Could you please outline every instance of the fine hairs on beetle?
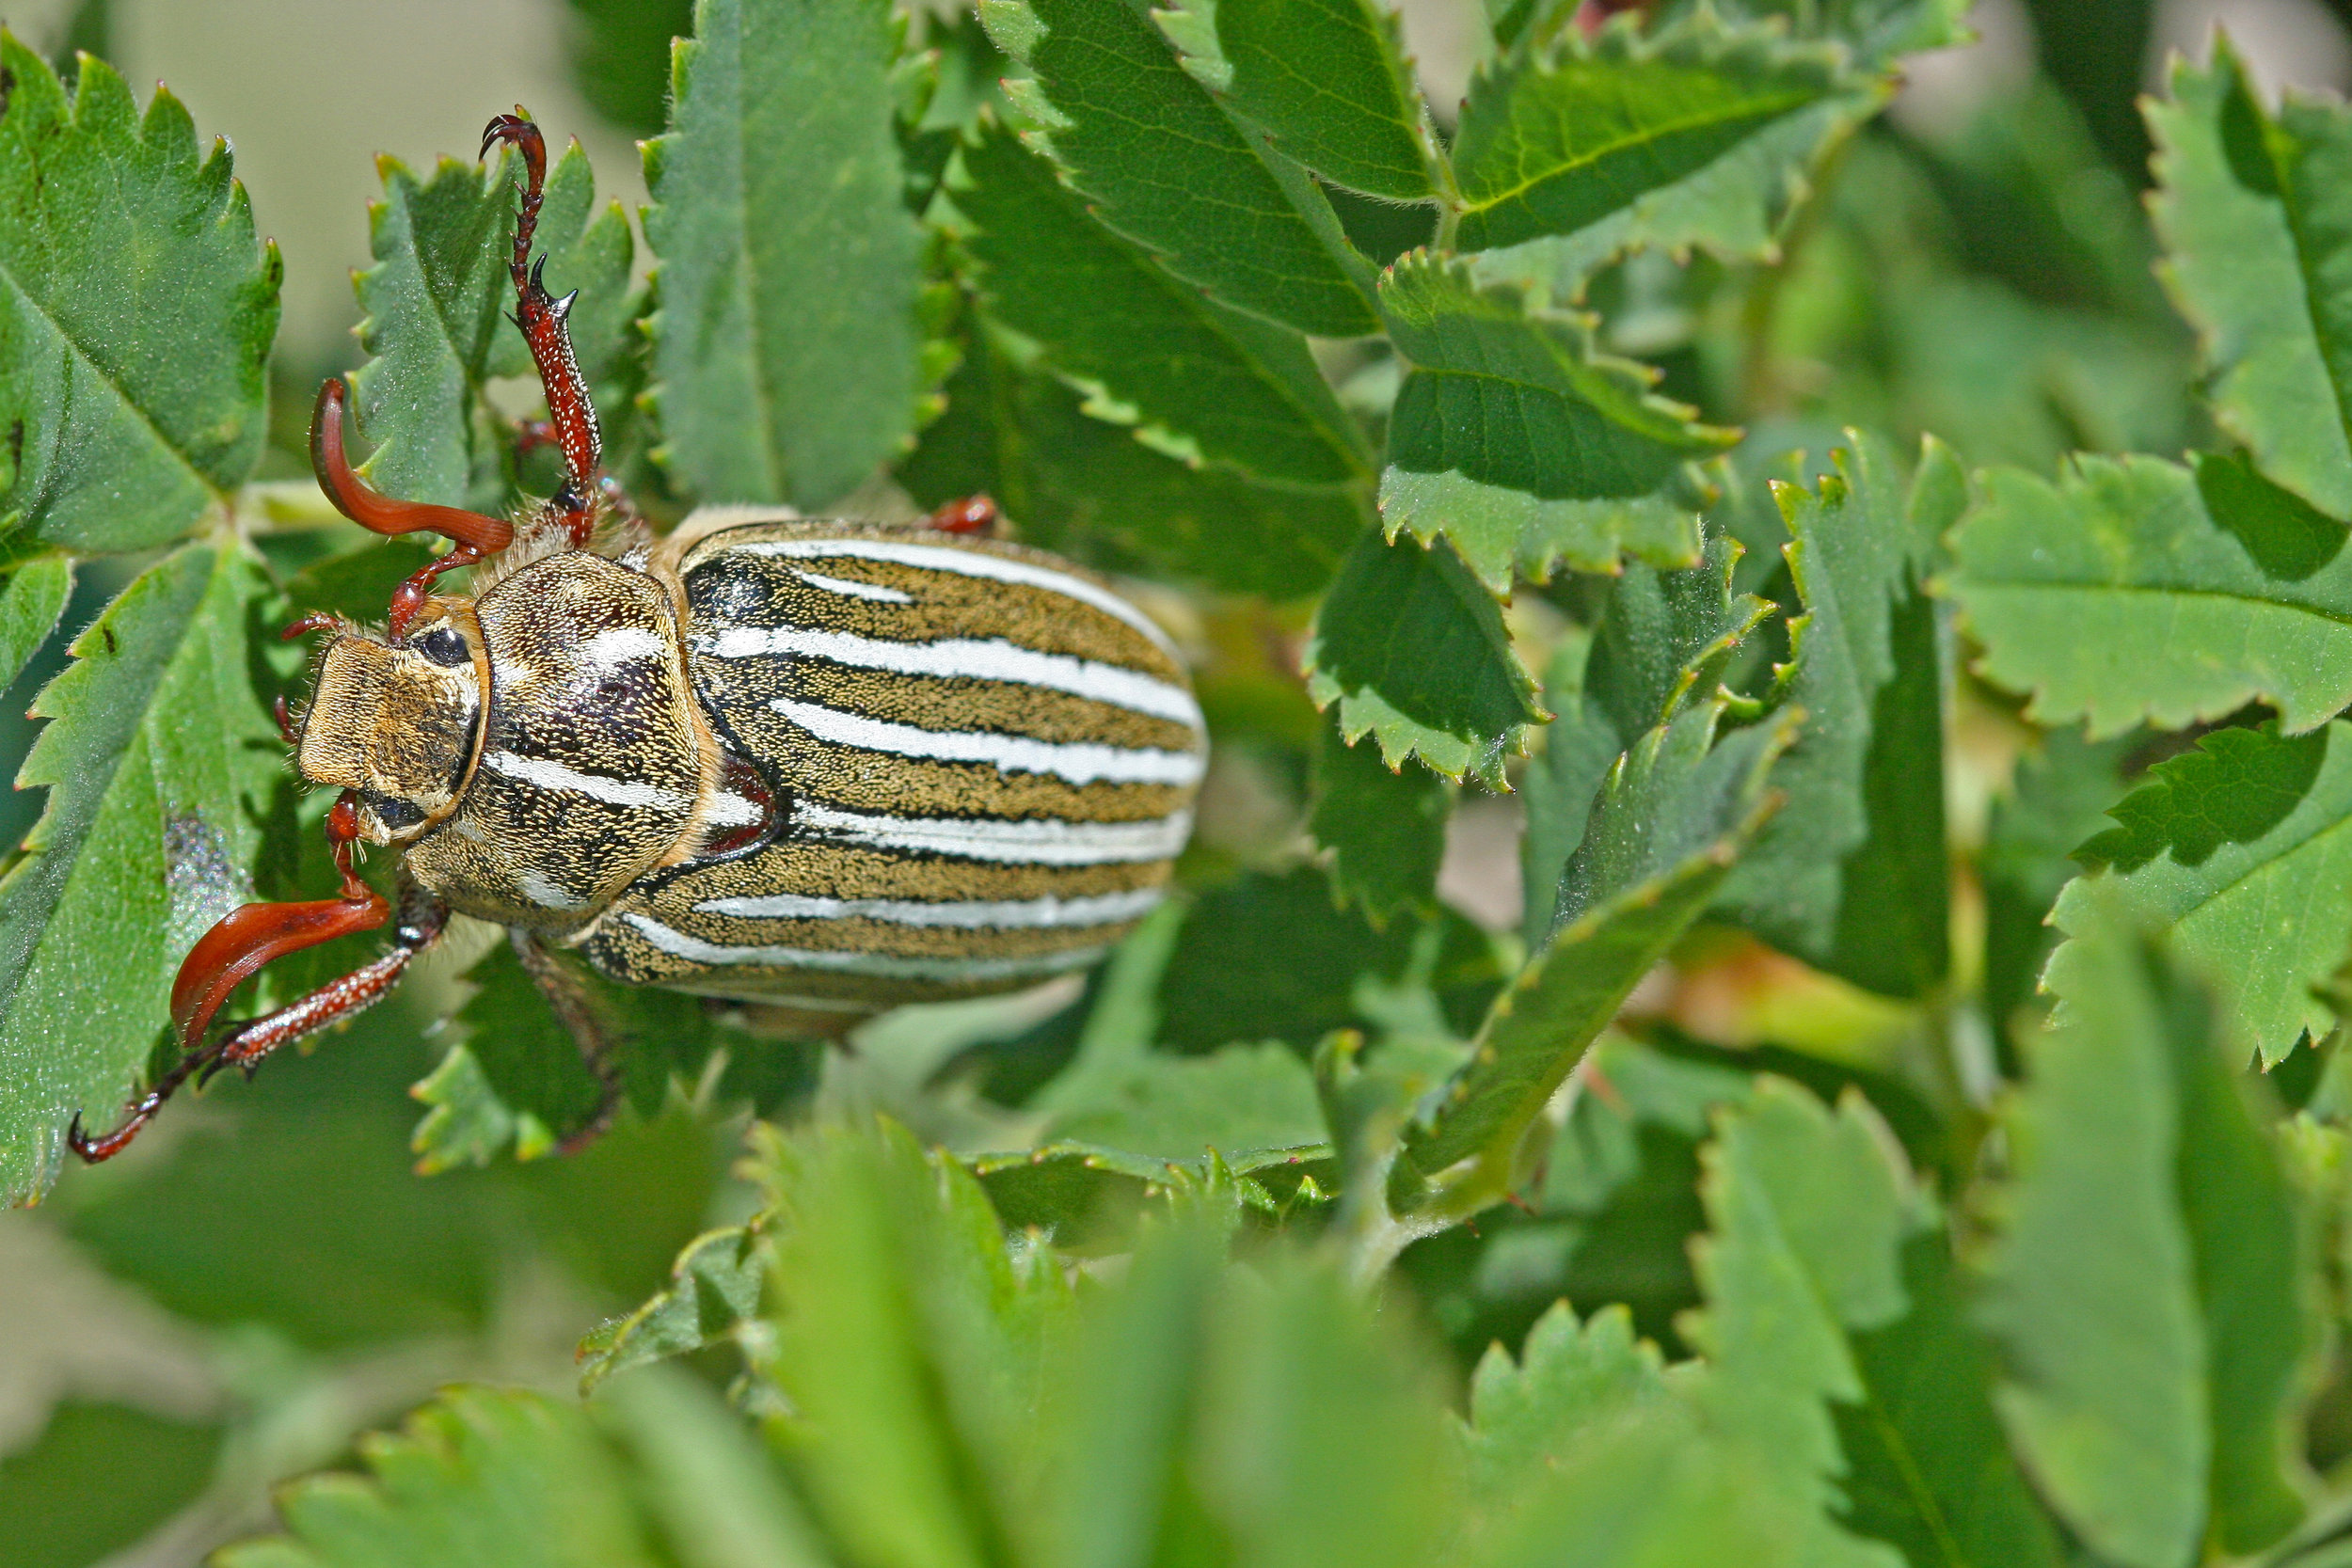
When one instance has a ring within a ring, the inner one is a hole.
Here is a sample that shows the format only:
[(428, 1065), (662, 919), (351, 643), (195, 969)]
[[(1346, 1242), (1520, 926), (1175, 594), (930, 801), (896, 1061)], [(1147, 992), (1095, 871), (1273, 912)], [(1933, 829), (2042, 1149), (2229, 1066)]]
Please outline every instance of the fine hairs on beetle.
[[(453, 546), (397, 587), (382, 630), (315, 613), (287, 630), (326, 634), (305, 705), (278, 714), (303, 780), (340, 790), (325, 828), (342, 885), (333, 898), (236, 908), (199, 939), (179, 968), (170, 1002), (182, 1056), (102, 1135), (72, 1126), (71, 1147), (92, 1163), (120, 1151), (183, 1082), (242, 1067), (379, 1001), (458, 912), (504, 926), (518, 957), (606, 1086), (602, 1105), (574, 1142), (600, 1132), (618, 1097), (611, 1044), (580, 973), (753, 1004), (780, 1030), (828, 1038), (883, 1007), (1011, 990), (1091, 964), (1158, 903), (1188, 832), (1207, 741), (1183, 663), (1160, 628), (1094, 576), (1045, 553), (994, 537), (994, 508), (975, 498), (910, 527), (803, 518), (776, 506), (706, 506), (657, 538), (600, 465), (599, 427), (564, 326), (572, 298), (552, 298), (530, 256), (547, 162), (541, 131), (520, 114), (492, 119), (481, 146), (516, 148), (525, 174), (510, 265), (520, 329), (544, 384), (549, 418), (522, 437), (559, 450), (566, 477), (554, 495), (504, 518), (383, 496), (356, 476), (344, 453), (342, 380), (321, 387), (310, 438), (318, 483), (342, 515), (377, 534), (440, 533)], [(238, 985), (276, 958), (346, 934), (390, 927), (381, 956), (281, 1009), (212, 1035), (213, 1019)], [(391, 899), (358, 878), (353, 860), (362, 843), (398, 856)], [(435, 593), (439, 578), (473, 566), (468, 594)]]

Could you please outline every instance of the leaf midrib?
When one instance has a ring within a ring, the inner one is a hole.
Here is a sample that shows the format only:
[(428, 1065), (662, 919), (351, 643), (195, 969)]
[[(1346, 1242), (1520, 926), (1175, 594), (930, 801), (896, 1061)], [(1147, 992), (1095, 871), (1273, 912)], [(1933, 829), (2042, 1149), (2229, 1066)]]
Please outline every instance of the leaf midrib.
[[(1779, 99), (1760, 100), (1738, 113), (1717, 113), (1688, 117), (1597, 144), (1588, 153), (1558, 163), (1490, 196), (1464, 202), (1463, 214), (1484, 214), (1540, 186), (1595, 166), (1604, 158), (1678, 135), (1746, 119), (1761, 127), (1821, 101), (1829, 95), (1823, 92), (1807, 95), (1784, 94)], [(1663, 185), (1649, 186), (1632, 200), (1692, 178), (1722, 158), (1717, 157)], [(1612, 207), (1611, 212), (1623, 211), (1631, 200)]]
[(215, 502), (226, 505), (227, 496), (195, 463), (193, 459), (164, 433), (145, 408), (94, 358), (85, 345), (26, 289), (12, 270), (0, 261), (0, 279), (5, 279), (14, 297), (23, 302), (25, 309), (47, 325), (94, 380), (113, 393), (119, 406), (129, 411), (158, 449), (176, 462)]

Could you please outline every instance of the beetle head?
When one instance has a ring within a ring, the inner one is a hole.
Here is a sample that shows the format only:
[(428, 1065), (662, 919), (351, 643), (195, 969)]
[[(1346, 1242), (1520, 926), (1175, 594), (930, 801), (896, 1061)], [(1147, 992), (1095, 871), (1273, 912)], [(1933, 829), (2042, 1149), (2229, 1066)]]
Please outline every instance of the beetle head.
[(485, 683), (479, 630), (469, 609), (444, 601), (431, 601), (398, 641), (386, 641), (352, 628), (332, 639), (319, 659), (311, 702), (303, 719), (296, 750), (297, 768), (313, 783), (356, 790), (361, 838), (378, 845), (411, 842), (453, 811), (477, 747)]

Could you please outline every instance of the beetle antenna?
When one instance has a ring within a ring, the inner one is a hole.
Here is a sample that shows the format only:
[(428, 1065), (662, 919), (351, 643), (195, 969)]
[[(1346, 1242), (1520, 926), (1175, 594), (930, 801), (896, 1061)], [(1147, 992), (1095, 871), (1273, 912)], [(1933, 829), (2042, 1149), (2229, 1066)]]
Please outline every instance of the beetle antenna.
[(548, 410), (547, 430), (563, 454), (567, 477), (552, 500), (576, 545), (584, 545), (594, 526), (596, 500), (602, 492), (599, 483), (601, 440), (596, 415), (569, 338), (566, 320), (577, 293), (554, 298), (544, 284), (545, 255), (532, 261), (531, 248), (542, 202), (547, 158), (543, 133), (518, 107), (515, 114), (496, 116), (485, 130), (481, 151), (485, 157), (495, 144), (516, 147), (524, 165), (524, 179), (509, 270), (518, 303), (512, 318), (526, 339), (545, 390)]

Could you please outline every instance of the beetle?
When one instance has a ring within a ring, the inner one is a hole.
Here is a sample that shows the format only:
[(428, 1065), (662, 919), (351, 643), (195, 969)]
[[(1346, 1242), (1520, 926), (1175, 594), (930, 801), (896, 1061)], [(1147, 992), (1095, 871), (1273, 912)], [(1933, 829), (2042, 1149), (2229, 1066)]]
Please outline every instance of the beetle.
[[(119, 1152), (188, 1078), (243, 1067), (378, 1002), (457, 911), (500, 925), (607, 1086), (589, 1136), (609, 1117), (617, 1088), (603, 1033), (573, 963), (614, 980), (766, 1005), (802, 1033), (826, 1037), (895, 1004), (1006, 991), (1093, 963), (1160, 900), (1189, 828), (1207, 740), (1182, 658), (1160, 627), (1097, 577), (1050, 554), (993, 537), (985, 499), (949, 506), (915, 527), (801, 517), (772, 506), (705, 507), (658, 539), (601, 469), (599, 426), (564, 325), (573, 296), (552, 298), (530, 255), (547, 164), (542, 133), (520, 114), (492, 119), (481, 148), (516, 147), (525, 172), (509, 267), (521, 330), (545, 387), (549, 418), (524, 436), (558, 448), (566, 476), (554, 495), (504, 518), (382, 496), (353, 472), (344, 451), (342, 380), (321, 387), (310, 437), (318, 483), (342, 514), (377, 534), (440, 533), (453, 546), (398, 586), (381, 629), (313, 613), (286, 633), (325, 632), (307, 704), (278, 715), (303, 781), (340, 791), (325, 827), (342, 885), (331, 899), (238, 907), (202, 935), (182, 963), (170, 999), (182, 1055), (103, 1135), (71, 1127), (70, 1147), (91, 1163)], [(215, 1016), (238, 985), (278, 957), (389, 924), (393, 940), (377, 958), (286, 1006), (207, 1038)], [(356, 874), (361, 845), (397, 853), (396, 895), (387, 900)], [(467, 593), (436, 592), (438, 578), (472, 566)]]

